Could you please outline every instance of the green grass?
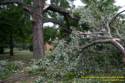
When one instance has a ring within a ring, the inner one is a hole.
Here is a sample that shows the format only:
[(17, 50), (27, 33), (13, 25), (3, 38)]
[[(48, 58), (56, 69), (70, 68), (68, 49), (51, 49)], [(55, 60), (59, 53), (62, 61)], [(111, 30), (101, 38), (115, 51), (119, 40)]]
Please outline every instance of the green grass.
[(32, 58), (33, 60), (33, 56), (32, 52), (28, 51), (24, 51), (26, 50), (22, 51), (16, 51), (14, 55), (10, 60), (18, 60), (26, 62), (29, 62)]
[[(0, 79), (5, 79), (9, 77), (13, 74), (15, 73), (12, 71), (16, 71), (13, 67), (14, 64), (15, 66), (15, 63), (18, 67), (18, 69), (17, 70), (21, 71), (24, 67), (29, 66), (31, 61), (33, 58), (32, 54), (33, 56), (32, 52), (31, 52), (27, 50), (18, 51), (20, 50), (14, 50), (14, 56), (11, 56), (11, 58), (7, 49), (6, 52), (4, 54), (0, 54), (0, 60), (5, 61), (6, 61), (8, 62), (6, 63), (10, 65), (6, 65), (4, 67), (5, 69), (1, 72), (0, 73)], [(20, 63), (20, 62), (24, 64), (22, 66)], [(10, 64), (11, 62), (12, 64)]]
[(7, 50), (4, 54), (0, 54), (0, 60), (5, 60), (16, 61), (14, 60), (18, 61), (22, 61), (26, 62), (24, 61), (29, 62), (33, 57), (33, 53), (28, 50), (24, 50), (20, 51), (18, 50), (14, 50), (14, 56), (11, 56), (11, 58), (8, 51)]

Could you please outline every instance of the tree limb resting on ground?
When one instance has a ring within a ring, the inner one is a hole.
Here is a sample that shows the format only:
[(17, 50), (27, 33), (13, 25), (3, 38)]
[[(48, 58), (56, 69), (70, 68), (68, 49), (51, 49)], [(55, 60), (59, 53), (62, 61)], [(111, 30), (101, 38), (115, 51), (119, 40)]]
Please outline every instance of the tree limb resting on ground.
[(80, 48), (83, 50), (87, 48), (97, 44), (100, 43), (111, 43), (113, 45), (122, 53), (123, 57), (123, 61), (125, 64), (125, 48), (119, 43), (120, 39), (118, 38), (113, 38), (111, 39), (107, 39), (97, 40), (93, 42), (86, 45), (81, 46)]

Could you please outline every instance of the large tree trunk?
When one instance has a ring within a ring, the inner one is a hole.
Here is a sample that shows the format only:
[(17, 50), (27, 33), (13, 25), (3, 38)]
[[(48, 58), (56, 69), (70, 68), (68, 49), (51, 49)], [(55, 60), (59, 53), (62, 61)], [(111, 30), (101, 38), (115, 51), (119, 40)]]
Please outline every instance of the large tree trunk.
[(33, 0), (33, 15), (32, 13), (33, 21), (33, 55), (35, 59), (39, 59), (43, 57), (42, 56), (44, 55), (44, 47), (43, 32), (43, 16), (42, 18), (43, 14), (43, 10), (45, 2), (45, 0)]

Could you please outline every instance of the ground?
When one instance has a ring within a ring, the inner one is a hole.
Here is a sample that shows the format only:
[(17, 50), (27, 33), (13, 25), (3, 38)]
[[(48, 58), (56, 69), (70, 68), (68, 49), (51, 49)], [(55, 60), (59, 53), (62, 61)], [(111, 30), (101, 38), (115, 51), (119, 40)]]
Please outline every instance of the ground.
[[(4, 52), (6, 53), (0, 55), (0, 60), (8, 60), (10, 62), (14, 62), (19, 63), (20, 67), (20, 69), (14, 73), (11, 73), (5, 77), (5, 78), (1, 80), (3, 83), (32, 83), (32, 81), (34, 81), (37, 77), (36, 76), (32, 76), (28, 74), (29, 73), (25, 71), (26, 69), (26, 67), (30, 66), (31, 63), (33, 58), (32, 56), (32, 52), (31, 52), (28, 50), (15, 50), (14, 52), (14, 56), (12, 57), (10, 57), (8, 52)], [(20, 64), (21, 61), (21, 66)]]

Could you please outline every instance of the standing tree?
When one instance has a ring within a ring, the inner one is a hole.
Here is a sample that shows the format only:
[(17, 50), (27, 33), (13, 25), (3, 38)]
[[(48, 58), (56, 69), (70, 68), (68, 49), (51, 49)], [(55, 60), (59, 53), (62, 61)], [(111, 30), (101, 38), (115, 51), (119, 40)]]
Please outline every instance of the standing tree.
[(43, 9), (45, 4), (45, 0), (36, 0), (38, 1), (34, 0), (33, 1), (33, 12), (32, 16), (33, 20), (33, 54), (36, 59), (37, 59), (41, 58), (44, 54), (44, 47), (43, 32)]
[[(68, 4), (69, 4), (67, 0), (61, 1), (63, 0), (59, 1), (58, 2), (60, 4), (56, 5), (58, 4), (53, 4), (56, 3), (58, 3), (56, 2), (53, 1), (55, 0), (51, 1), (54, 2), (54, 3), (50, 4), (51, 5), (45, 5), (45, 0), (25, 0), (27, 1), (19, 0), (2, 0), (1, 2), (0, 0), (0, 4), (3, 5), (13, 4), (17, 3), (19, 6), (23, 6), (24, 10), (26, 10), (31, 15), (33, 20), (32, 24), (33, 30), (33, 52), (34, 58), (38, 59), (42, 57), (43, 55), (44, 57), (44, 47), (43, 32), (43, 25), (44, 21), (43, 20), (43, 16), (44, 12), (48, 12), (46, 11), (50, 10), (54, 12), (57, 12), (65, 17), (67, 21), (67, 18), (70, 19), (78, 21), (80, 19), (76, 17), (75, 17), (72, 15), (70, 15), (69, 11), (68, 11), (63, 7), (69, 7)], [(52, 19), (49, 18), (45, 20), (48, 20), (49, 23), (50, 21), (54, 23), (60, 24), (60, 23)], [(61, 6), (61, 7), (58, 6), (62, 5)], [(72, 1), (74, 0), (69, 0)], [(63, 25), (62, 23), (61, 25)], [(26, 4), (27, 3), (29, 4)]]

